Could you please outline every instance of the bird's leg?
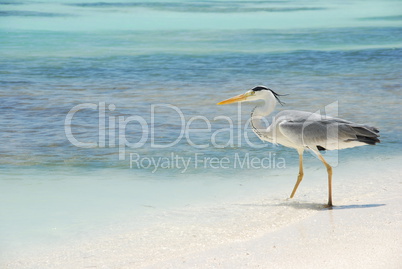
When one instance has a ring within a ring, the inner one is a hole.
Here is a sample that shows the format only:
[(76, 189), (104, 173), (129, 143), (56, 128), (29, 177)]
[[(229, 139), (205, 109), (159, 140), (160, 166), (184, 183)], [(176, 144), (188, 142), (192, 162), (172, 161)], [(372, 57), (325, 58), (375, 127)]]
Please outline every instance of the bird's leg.
[(325, 160), (320, 153), (319, 155), (318, 155), (320, 159), (326, 167), (327, 168), (328, 178), (328, 190), (329, 194), (328, 201), (328, 207), (332, 207), (333, 206), (332, 201), (332, 168)]
[(296, 184), (295, 185), (291, 194), (290, 198), (293, 198), (295, 194), (297, 189), (303, 178), (304, 173), (303, 172), (303, 152), (299, 153), (299, 172)]

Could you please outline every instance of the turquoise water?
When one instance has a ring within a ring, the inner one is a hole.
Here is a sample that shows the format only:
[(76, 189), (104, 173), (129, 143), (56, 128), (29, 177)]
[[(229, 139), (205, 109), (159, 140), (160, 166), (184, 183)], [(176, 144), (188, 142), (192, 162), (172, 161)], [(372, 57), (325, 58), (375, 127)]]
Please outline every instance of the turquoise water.
[[(186, 205), (216, 203), (226, 199), (238, 199), (259, 193), (265, 188), (290, 191), (296, 174), (297, 154), (291, 149), (262, 143), (245, 125), (253, 105), (215, 106), (218, 102), (259, 84), (266, 85), (283, 95), (284, 106), (276, 109), (322, 110), (336, 101), (338, 117), (375, 126), (381, 130), (382, 143), (374, 147), (362, 147), (339, 152), (334, 163), (340, 169), (350, 169), (345, 163), (359, 161), (363, 167), (400, 154), (402, 143), (401, 131), (402, 45), (401, 1), (347, 1), (332, 3), (320, 1), (210, 1), (199, 3), (192, 1), (104, 1), (0, 1), (0, 141), (0, 187), (1, 248), (7, 253), (23, 247), (64, 242), (70, 237), (92, 237), (91, 231), (126, 222), (135, 226), (147, 225), (148, 221), (136, 220), (160, 210)], [(77, 140), (86, 143), (98, 143), (94, 148), (75, 147), (66, 135), (65, 120), (71, 108), (84, 103), (91, 103), (96, 108), (79, 110), (72, 119), (71, 131)], [(125, 137), (129, 143), (144, 142), (137, 148), (119, 146), (119, 117), (126, 119), (131, 116), (141, 117), (147, 123), (146, 127), (135, 121), (127, 125)], [(246, 159), (255, 157), (259, 160), (268, 157), (262, 165), (250, 166), (240, 164)], [(323, 169), (320, 163), (312, 157), (306, 157), (306, 168)], [(194, 118), (190, 128), (197, 130), (179, 139), (183, 130), (182, 119), (187, 124)], [(229, 132), (217, 132), (230, 126), (224, 115), (234, 123), (232, 141)], [(105, 124), (100, 126), (99, 113), (104, 103)], [(163, 148), (154, 145), (166, 145), (177, 140), (174, 146)], [(227, 165), (216, 164), (227, 157)], [(141, 163), (130, 161), (130, 155)], [(216, 145), (211, 139), (215, 132)], [(151, 160), (160, 160), (159, 166)]]

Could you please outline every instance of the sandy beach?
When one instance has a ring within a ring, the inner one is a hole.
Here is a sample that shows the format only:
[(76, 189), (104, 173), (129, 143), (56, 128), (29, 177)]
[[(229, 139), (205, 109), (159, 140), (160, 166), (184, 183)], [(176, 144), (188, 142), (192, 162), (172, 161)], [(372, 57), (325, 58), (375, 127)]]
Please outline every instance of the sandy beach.
[(109, 227), (108, 231), (103, 231), (95, 237), (72, 241), (67, 244), (40, 247), (25, 253), (16, 253), (14, 259), (6, 259), (5, 268), (296, 268), (398, 268), (402, 262), (400, 250), (402, 243), (402, 212), (401, 207), (402, 179), (402, 171), (396, 167), (397, 160), (382, 160), (381, 166), (386, 168), (386, 172), (367, 167), (368, 176), (351, 175), (348, 177), (341, 174), (336, 185), (336, 207), (327, 210), (319, 200), (326, 201), (315, 182), (305, 182), (298, 198), (291, 200), (281, 198), (286, 195), (285, 191), (269, 193), (267, 197), (250, 197), (238, 202), (230, 201), (212, 206), (197, 206), (191, 205), (150, 215), (149, 226), (137, 229), (130, 228), (130, 223)]
[(378, 204), (360, 204), (340, 206), (331, 210), (321, 210), (306, 219), (275, 231), (243, 242), (233, 242), (210, 250), (184, 256), (150, 266), (149, 268), (396, 268), (400, 268), (402, 261), (402, 256), (400, 250), (402, 245), (401, 220), (401, 210), (400, 206), (402, 199), (396, 198), (382, 201)]

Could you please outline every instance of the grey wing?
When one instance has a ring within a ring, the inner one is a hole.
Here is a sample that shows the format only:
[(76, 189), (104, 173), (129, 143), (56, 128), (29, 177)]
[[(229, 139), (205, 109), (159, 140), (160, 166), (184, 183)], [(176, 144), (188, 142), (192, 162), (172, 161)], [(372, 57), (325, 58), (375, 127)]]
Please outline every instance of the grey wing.
[(283, 120), (278, 124), (280, 132), (293, 143), (301, 147), (306, 147), (315, 150), (328, 150), (348, 148), (368, 144), (373, 145), (379, 141), (378, 131), (376, 128), (357, 124), (337, 118), (327, 118), (319, 120), (315, 116), (313, 120), (308, 119), (288, 120)]

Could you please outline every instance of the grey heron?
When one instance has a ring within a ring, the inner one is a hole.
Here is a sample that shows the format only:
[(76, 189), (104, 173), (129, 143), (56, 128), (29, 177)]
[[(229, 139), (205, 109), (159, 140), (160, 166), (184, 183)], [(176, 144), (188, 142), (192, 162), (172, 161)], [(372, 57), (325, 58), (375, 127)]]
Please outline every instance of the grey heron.
[(269, 126), (264, 126), (263, 121), (264, 117), (268, 116), (274, 110), (277, 103), (283, 104), (279, 98), (280, 95), (274, 91), (264, 86), (257, 86), (243, 94), (241, 94), (218, 103), (218, 105), (228, 104), (236, 102), (242, 102), (262, 100), (262, 104), (257, 105), (253, 110), (251, 114), (251, 125), (255, 134), (261, 139), (276, 144), (280, 144), (287, 147), (296, 149), (299, 155), (299, 171), (296, 183), (289, 198), (293, 198), (299, 185), (303, 178), (303, 153), (306, 148), (315, 153), (325, 166), (328, 174), (328, 207), (332, 207), (332, 168), (323, 157), (320, 151), (325, 150), (336, 150), (357, 147), (355, 146), (374, 145), (380, 142), (377, 128), (351, 122), (343, 119), (326, 116), (324, 117), (317, 113), (293, 110), (285, 110), (278, 113), (274, 118)]

